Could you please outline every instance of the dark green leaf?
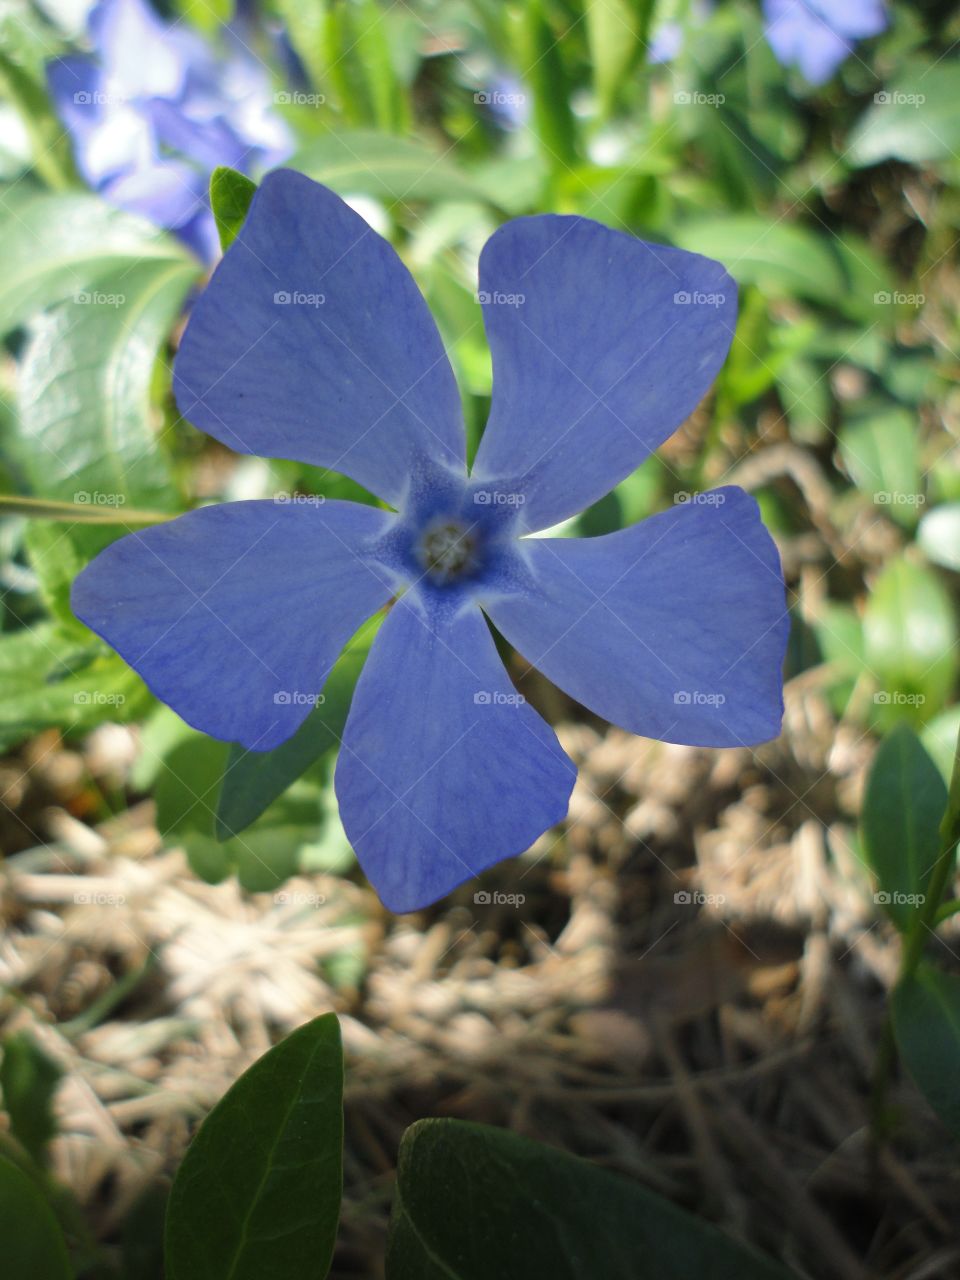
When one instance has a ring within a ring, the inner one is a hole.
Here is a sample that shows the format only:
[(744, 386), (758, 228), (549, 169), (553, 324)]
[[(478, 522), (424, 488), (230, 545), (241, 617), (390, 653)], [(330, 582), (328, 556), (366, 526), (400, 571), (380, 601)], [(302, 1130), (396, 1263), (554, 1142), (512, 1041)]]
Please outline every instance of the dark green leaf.
[(488, 1280), (492, 1277), (522, 1277), (526, 1280), (727, 1280), (788, 1280), (788, 1272), (650, 1191), (577, 1158), (501, 1130), (452, 1120), (422, 1120), (409, 1129), (401, 1142), (397, 1190), (387, 1254), (387, 1280)]
[(245, 175), (225, 166), (220, 166), (213, 171), (210, 181), (210, 200), (223, 252), (227, 250), (241, 229), (257, 187), (253, 181)]
[(878, 750), (867, 781), (861, 821), (864, 851), (878, 882), (877, 899), (901, 932), (907, 929), (927, 890), (930, 874), (940, 849), (938, 829), (948, 796), (940, 772), (911, 728), (902, 723), (890, 733)]
[(337, 1016), (327, 1013), (294, 1032), (246, 1071), (209, 1115), (189, 1147), (171, 1190), (166, 1229), (167, 1280), (322, 1280), (329, 1270), (340, 1210), (343, 1130), (342, 1105), (343, 1065)]
[(52, 1109), (52, 1099), (61, 1075), (59, 1067), (47, 1057), (26, 1033), (10, 1035), (3, 1043), (0, 1082), (4, 1106), (10, 1119), (10, 1128), (16, 1138), (38, 1163), (43, 1163), (47, 1144), (56, 1132), (56, 1124)]
[(914, 975), (898, 985), (892, 996), (892, 1012), (898, 1048), (910, 1073), (932, 1107), (955, 1136), (960, 1137), (960, 977), (940, 971), (924, 961)]
[(28, 1175), (4, 1158), (0, 1157), (0, 1238), (2, 1242), (3, 1280), (71, 1280), (72, 1273), (63, 1237), (56, 1219), (37, 1185)]

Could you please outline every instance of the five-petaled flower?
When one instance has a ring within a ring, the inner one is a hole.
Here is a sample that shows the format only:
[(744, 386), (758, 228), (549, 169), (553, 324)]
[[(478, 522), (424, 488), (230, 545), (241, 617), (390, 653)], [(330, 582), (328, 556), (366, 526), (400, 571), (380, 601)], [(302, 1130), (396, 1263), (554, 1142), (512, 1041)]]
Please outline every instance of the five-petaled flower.
[[(344, 472), (391, 508), (340, 501), (306, 504), (247, 501), (202, 508), (112, 544), (77, 577), (74, 611), (136, 668), (157, 695), (200, 731), (257, 750), (271, 749), (292, 735), (309, 712), (325, 677), (360, 624), (392, 601), (357, 683), (339, 754), (336, 786), (344, 827), (384, 904), (400, 912), (426, 905), (502, 858), (521, 853), (565, 814), (576, 771), (551, 729), (512, 688), (484, 615), (525, 658), (586, 707), (631, 731), (667, 741), (718, 746), (757, 743), (779, 733), (787, 617), (780, 561), (753, 499), (735, 487), (720, 488), (609, 536), (579, 539), (538, 535), (611, 491), (695, 409), (724, 360), (736, 322), (735, 284), (717, 262), (678, 249), (649, 244), (578, 216), (516, 218), (496, 231), (481, 254), (479, 296), (523, 298), (522, 303), (481, 307), (495, 368), (491, 413), (472, 468), (468, 471), (460, 400), (451, 366), (422, 297), (394, 250), (336, 195), (293, 171), (276, 171), (263, 181), (243, 226), (191, 316), (175, 365), (174, 390), (184, 416), (234, 450), (290, 458)], [(323, 298), (319, 306), (276, 305), (277, 293)]]

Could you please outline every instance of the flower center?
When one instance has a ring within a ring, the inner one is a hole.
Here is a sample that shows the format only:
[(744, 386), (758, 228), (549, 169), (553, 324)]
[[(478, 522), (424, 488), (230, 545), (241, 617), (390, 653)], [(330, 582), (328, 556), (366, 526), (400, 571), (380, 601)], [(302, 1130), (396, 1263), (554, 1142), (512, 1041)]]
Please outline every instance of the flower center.
[(429, 526), (422, 535), (417, 546), (418, 557), (426, 573), (435, 581), (443, 583), (459, 578), (472, 571), (477, 565), (477, 540), (466, 526), (457, 521), (446, 519)]

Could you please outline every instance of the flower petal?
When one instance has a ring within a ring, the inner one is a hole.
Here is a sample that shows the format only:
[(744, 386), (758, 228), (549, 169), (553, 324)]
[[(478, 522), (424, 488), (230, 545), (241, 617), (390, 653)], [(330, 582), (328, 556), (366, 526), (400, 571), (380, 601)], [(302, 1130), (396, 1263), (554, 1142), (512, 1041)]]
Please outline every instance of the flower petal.
[(543, 831), (564, 817), (576, 772), (552, 730), (512, 688), (481, 612), (470, 604), (458, 613), (429, 603), (414, 590), (398, 599), (377, 636), (355, 691), (336, 771), (336, 788), (344, 827), (366, 873), (386, 906), (399, 913), (427, 906), (500, 859), (524, 852)]
[(423, 298), (394, 250), (335, 194), (296, 172), (280, 170), (265, 177), (238, 238), (225, 255), (191, 316), (175, 364), (174, 390), (184, 417), (239, 452), (291, 458), (344, 472), (392, 504), (398, 504), (411, 471), (425, 455), (462, 470), (465, 444), (459, 393), (440, 338)]
[(517, 219), (504, 225), (490, 238), (480, 258), (480, 293), (494, 370), (492, 409), (477, 455), (474, 476), (496, 480), (514, 478), (525, 497), (523, 520), (527, 530), (542, 529), (576, 513), (611, 490), (690, 415), (711, 384), (725, 358), (737, 322), (736, 285), (719, 263), (681, 250), (650, 244), (579, 217), (547, 215)]
[(498, 629), (534, 666), (592, 711), (634, 733), (671, 742), (710, 746), (743, 745), (767, 740), (779, 734), (782, 711), (782, 667), (789, 624), (778, 552), (759, 518), (756, 502), (737, 487), (724, 487), (609, 536), (584, 539), (525, 539), (534, 585), (525, 593), (491, 599), (483, 604)]
[(391, 587), (364, 552), (393, 519), (388, 513), (357, 504), (331, 501), (321, 505), (250, 501), (200, 509), (112, 543), (75, 580), (72, 597), (74, 612), (136, 669), (156, 695), (196, 729), (255, 750), (269, 750), (292, 735), (306, 717), (339, 653), (358, 627), (390, 597)]

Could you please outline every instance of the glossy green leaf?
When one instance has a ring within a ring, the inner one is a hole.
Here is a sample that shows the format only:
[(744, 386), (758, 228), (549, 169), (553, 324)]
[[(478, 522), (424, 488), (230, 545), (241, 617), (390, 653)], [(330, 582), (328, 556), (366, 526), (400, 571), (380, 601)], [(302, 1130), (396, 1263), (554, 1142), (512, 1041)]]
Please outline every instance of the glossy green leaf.
[(857, 486), (868, 499), (898, 522), (908, 526), (916, 523), (924, 495), (921, 490), (919, 451), (917, 428), (910, 414), (895, 409), (884, 413), (870, 415), (863, 420), (850, 423), (841, 430), (839, 442), (843, 463)]
[(889, 562), (873, 585), (864, 614), (865, 660), (876, 679), (875, 709), (881, 725), (903, 717), (922, 723), (945, 704), (955, 682), (958, 663), (957, 625), (952, 602), (934, 571), (906, 556)]
[(246, 1071), (207, 1117), (187, 1151), (171, 1190), (166, 1227), (166, 1280), (322, 1280), (329, 1270), (339, 1217), (342, 1182), (343, 1117), (342, 1112), (343, 1068), (339, 1024), (335, 1015), (327, 1013), (295, 1031)]
[[(0, 332), (7, 332), (51, 304), (86, 293), (115, 291), (103, 285), (106, 278), (147, 258), (170, 266), (174, 263), (199, 274), (199, 266), (173, 240), (139, 217), (116, 210), (92, 194), (33, 194), (15, 202), (6, 199), (0, 222)], [(128, 294), (133, 291), (121, 285), (117, 287)]]
[(6, 1280), (72, 1280), (73, 1275), (63, 1237), (57, 1221), (37, 1184), (24, 1172), (5, 1158), (0, 1157), (0, 1240), (2, 1244), (2, 1272)]
[(357, 679), (382, 619), (376, 618), (358, 632), (335, 665), (325, 684), (320, 701), (294, 736), (270, 752), (253, 752), (236, 745), (231, 747), (223, 776), (223, 782), (216, 808), (216, 835), (223, 841), (245, 829), (324, 753), (339, 746)]
[(291, 166), (344, 195), (361, 194), (392, 202), (486, 199), (485, 192), (442, 153), (419, 141), (386, 135), (372, 130), (342, 129), (306, 143), (290, 162)]
[(190, 263), (181, 259), (165, 262), (145, 261), (103, 280), (96, 290), (83, 291), (46, 314), (36, 324), (20, 368), (17, 455), (35, 493), (97, 507), (121, 508), (128, 503), (157, 507), (172, 503), (167, 468), (160, 452), (151, 395), (154, 363), (177, 317), (196, 272)]
[(850, 136), (846, 157), (853, 165), (866, 166), (891, 158), (919, 164), (949, 159), (960, 151), (960, 119), (956, 107), (960, 91), (960, 68), (953, 60), (945, 58), (941, 63), (905, 67), (893, 81), (875, 94), (873, 104), (867, 109)]
[(503, 1130), (451, 1120), (423, 1120), (405, 1133), (400, 1149), (397, 1189), (387, 1253), (387, 1280), (488, 1280), (492, 1277), (522, 1277), (526, 1280), (726, 1280), (788, 1280), (790, 1273), (658, 1195), (580, 1159)]
[(221, 248), (225, 252), (236, 237), (242, 226), (257, 188), (256, 184), (245, 175), (225, 166), (220, 166), (213, 171), (210, 181), (210, 201), (217, 227)]
[(877, 881), (876, 899), (899, 929), (905, 932), (925, 897), (930, 876), (940, 848), (939, 827), (948, 795), (940, 772), (909, 725), (901, 724), (880, 745), (869, 774), (862, 806), (861, 825), (863, 850)]
[(754, 284), (766, 295), (801, 297), (840, 303), (845, 291), (845, 276), (841, 264), (823, 237), (801, 225), (747, 214), (696, 219), (683, 224), (675, 230), (673, 238), (680, 247), (719, 259), (740, 284)]
[(893, 1023), (899, 1051), (913, 1079), (946, 1126), (955, 1136), (960, 1137), (960, 976), (940, 971), (928, 963), (921, 963), (914, 975), (897, 985), (892, 998)]
[(26, 1033), (18, 1033), (5, 1038), (0, 1061), (0, 1089), (4, 1108), (9, 1116), (11, 1132), (38, 1164), (43, 1162), (48, 1142), (57, 1130), (52, 1108), (52, 1099), (61, 1075), (60, 1069)]

